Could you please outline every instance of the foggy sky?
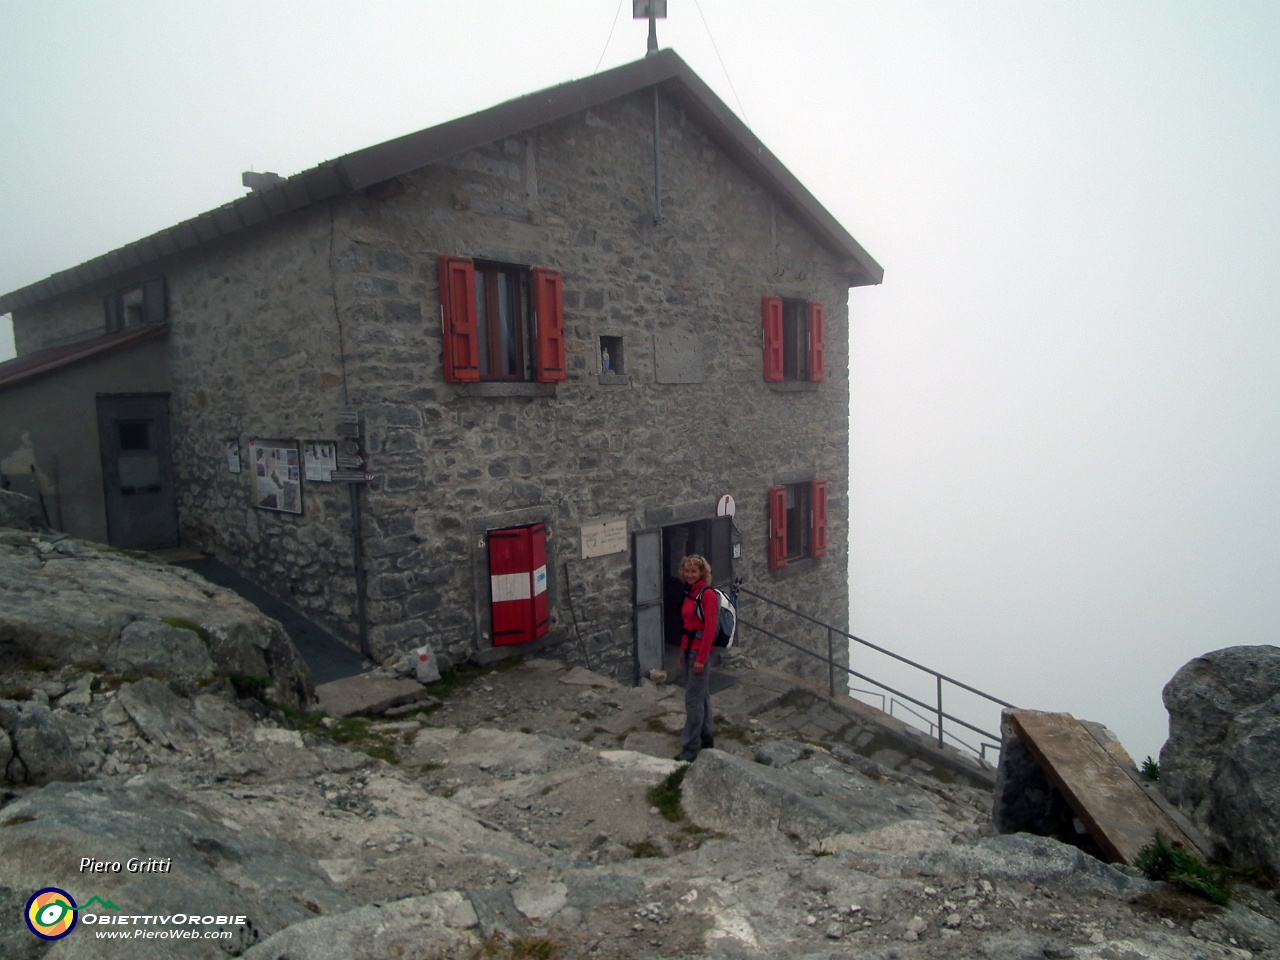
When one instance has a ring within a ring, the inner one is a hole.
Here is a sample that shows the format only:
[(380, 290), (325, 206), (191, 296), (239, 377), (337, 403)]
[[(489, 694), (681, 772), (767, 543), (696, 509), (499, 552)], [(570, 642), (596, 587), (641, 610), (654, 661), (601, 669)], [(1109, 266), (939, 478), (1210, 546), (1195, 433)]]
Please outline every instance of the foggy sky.
[[(693, 0), (671, 0), (658, 38), (677, 51), (886, 269), (884, 286), (851, 291), (851, 630), (1027, 708), (1064, 710), (1111, 725), (1136, 758), (1157, 752), (1167, 729), (1159, 691), (1180, 664), (1202, 652), (1238, 643), (1280, 643), (1280, 323), (1280, 8), (1273, 3), (886, 4), (699, 0), (716, 47)], [(288, 173), (594, 70), (619, 5), (612, 0), (537, 3), (163, 2), (29, 4), (0, 0), (0, 290), (8, 292), (237, 197), (242, 169)], [(601, 70), (641, 56), (647, 30), (623, 3)]]

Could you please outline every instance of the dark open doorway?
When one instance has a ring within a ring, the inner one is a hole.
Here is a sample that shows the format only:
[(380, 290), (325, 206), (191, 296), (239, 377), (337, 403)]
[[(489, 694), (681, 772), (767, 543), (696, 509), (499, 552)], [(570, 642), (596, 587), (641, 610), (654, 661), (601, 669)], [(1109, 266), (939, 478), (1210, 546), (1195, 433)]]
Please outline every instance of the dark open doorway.
[(728, 591), (733, 578), (732, 559), (732, 518), (721, 517), (662, 527), (663, 573), (664, 639), (667, 645), (679, 645), (681, 633), (681, 607), (685, 594), (685, 586), (680, 578), (679, 564), (685, 556), (696, 554), (706, 558), (712, 569), (713, 585)]

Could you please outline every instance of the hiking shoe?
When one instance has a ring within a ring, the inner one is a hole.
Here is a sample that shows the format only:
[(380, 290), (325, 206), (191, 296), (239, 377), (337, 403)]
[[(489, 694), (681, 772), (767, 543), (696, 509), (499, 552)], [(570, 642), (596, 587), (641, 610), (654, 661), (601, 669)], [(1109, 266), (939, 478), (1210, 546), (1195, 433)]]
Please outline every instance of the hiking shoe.
[(697, 758), (697, 751), (684, 750), (673, 758), (677, 761), (691, 763)]
[(701, 741), (701, 749), (714, 749), (714, 738), (707, 738)]

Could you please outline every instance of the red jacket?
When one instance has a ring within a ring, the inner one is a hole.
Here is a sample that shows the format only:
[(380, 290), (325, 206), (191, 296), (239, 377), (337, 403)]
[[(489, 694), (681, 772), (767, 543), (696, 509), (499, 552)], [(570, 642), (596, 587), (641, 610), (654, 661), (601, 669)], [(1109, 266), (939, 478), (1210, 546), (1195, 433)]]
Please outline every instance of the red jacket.
[[(719, 613), (719, 596), (701, 580), (688, 588), (681, 607), (682, 622), (681, 651), (695, 650), (695, 662), (704, 665), (712, 649), (717, 629)], [(701, 604), (702, 610), (698, 611), (693, 598), (702, 590)], [(701, 637), (695, 637), (691, 634), (701, 631)]]

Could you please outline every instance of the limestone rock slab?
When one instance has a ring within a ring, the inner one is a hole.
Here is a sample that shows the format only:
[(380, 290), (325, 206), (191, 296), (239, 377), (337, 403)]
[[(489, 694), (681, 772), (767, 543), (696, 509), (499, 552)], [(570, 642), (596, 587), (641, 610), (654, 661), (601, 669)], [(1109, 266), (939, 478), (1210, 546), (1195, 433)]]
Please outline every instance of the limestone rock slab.
[(715, 749), (701, 751), (684, 779), (682, 789), (682, 806), (687, 816), (697, 825), (745, 838), (771, 837), (780, 832), (812, 843), (837, 833), (861, 833), (914, 817), (913, 811), (898, 800), (893, 794), (854, 771), (837, 770), (829, 763), (764, 766)]
[(146, 678), (135, 683), (122, 685), (118, 694), (118, 701), (149, 742), (183, 751), (201, 738), (203, 731), (192, 715), (192, 706), (190, 702), (178, 696), (165, 684), (153, 678)]
[(468, 957), (480, 947), (480, 940), (472, 931), (478, 924), (477, 916), (470, 902), (455, 890), (378, 905), (368, 905), (339, 915), (315, 918), (286, 928), (245, 953), (245, 960), (276, 960), (282, 956), (293, 960), (328, 960), (338, 956), (348, 960), (380, 960), (387, 957)]
[[(93, 875), (92, 892), (137, 915), (193, 911), (197, 903), (248, 916), (252, 929), (266, 936), (316, 916), (349, 910), (358, 904), (334, 886), (316, 863), (286, 845), (250, 829), (227, 824), (191, 794), (144, 775), (122, 784), (101, 780), (79, 783), (55, 783), (28, 793), (5, 808), (6, 819), (19, 821), (0, 830), (0, 863), (4, 863), (5, 885), (24, 892), (51, 885), (70, 890), (82, 889), (86, 877), (78, 872), (80, 857), (126, 863), (130, 857), (156, 857), (172, 861), (169, 873), (109, 873)], [(196, 958), (225, 958), (228, 946), (243, 949), (253, 944), (252, 934), (242, 929), (248, 940), (188, 941), (181, 955)], [(128, 956), (146, 959), (169, 960), (175, 955), (171, 941), (131, 940)], [(91, 945), (96, 941), (76, 935), (66, 941), (82, 940), (86, 953), (59, 952), (60, 956), (97, 956)]]
[(390, 678), (372, 674), (360, 674), (316, 686), (315, 693), (322, 707), (329, 715), (341, 717), (379, 713), (391, 707), (423, 700), (430, 696), (426, 688), (414, 680)]

